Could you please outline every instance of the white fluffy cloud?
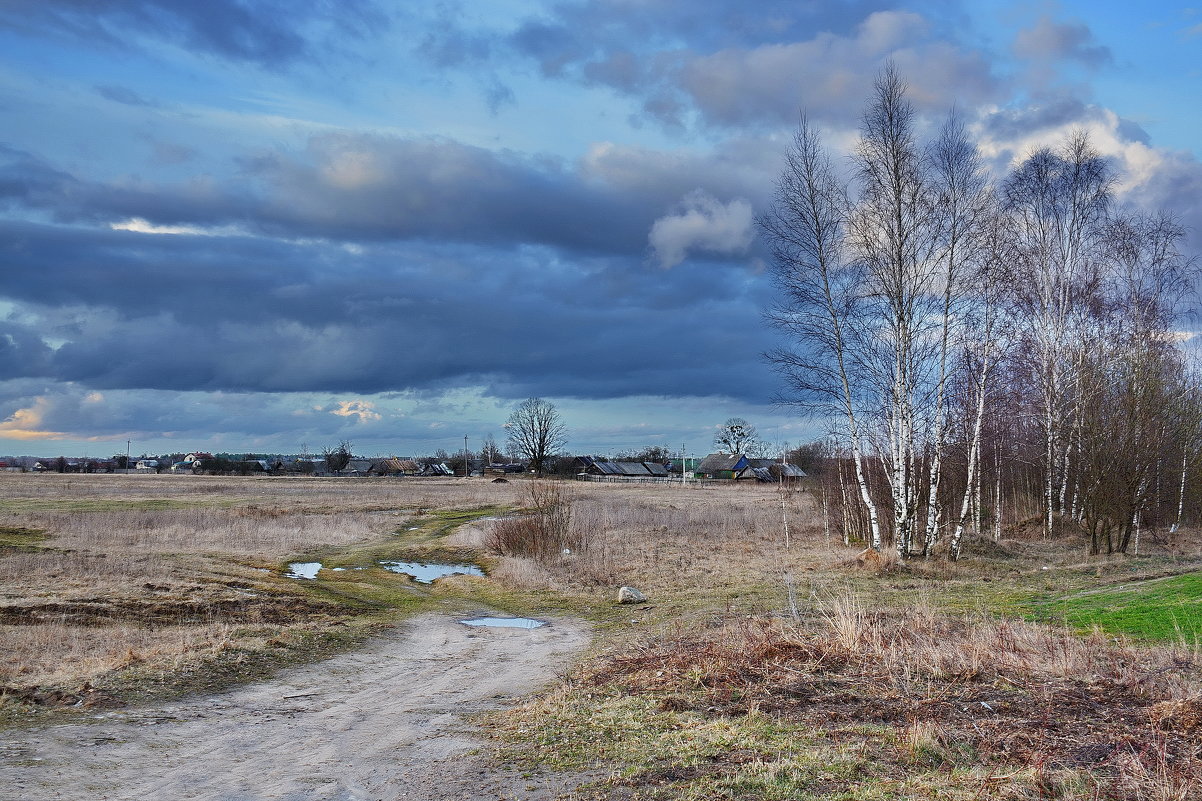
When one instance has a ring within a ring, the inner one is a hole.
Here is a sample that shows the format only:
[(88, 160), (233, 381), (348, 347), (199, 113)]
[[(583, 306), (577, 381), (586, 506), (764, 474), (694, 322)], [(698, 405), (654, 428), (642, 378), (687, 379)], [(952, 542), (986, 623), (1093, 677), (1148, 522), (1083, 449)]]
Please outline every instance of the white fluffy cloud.
[(649, 236), (649, 243), (660, 265), (666, 269), (683, 262), (689, 251), (699, 250), (719, 254), (737, 254), (746, 250), (751, 243), (753, 214), (751, 204), (746, 199), (736, 198), (725, 204), (705, 192), (696, 190), (683, 198), (679, 212), (660, 218), (653, 224)]

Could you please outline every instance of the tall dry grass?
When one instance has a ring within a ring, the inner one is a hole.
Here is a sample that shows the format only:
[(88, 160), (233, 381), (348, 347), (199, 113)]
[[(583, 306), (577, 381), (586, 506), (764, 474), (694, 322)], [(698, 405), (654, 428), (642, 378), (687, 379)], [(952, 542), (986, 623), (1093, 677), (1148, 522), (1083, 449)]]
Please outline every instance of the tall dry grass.
[(288, 594), (290, 586), (260, 569), (322, 546), (341, 546), (375, 539), (404, 527), (413, 517), (431, 510), (514, 504), (522, 484), (494, 485), (487, 481), (363, 479), (222, 478), (188, 476), (0, 474), (0, 526), (43, 530), (49, 538), (32, 544), (38, 549), (0, 551), (0, 643), (0, 688), (49, 683), (69, 687), (135, 664), (171, 672), (181, 663), (230, 648), (231, 625), (255, 637), (264, 632), (303, 628), (330, 611)]
[(0, 650), (0, 686), (45, 686), (75, 688), (86, 682), (97, 682), (105, 673), (142, 664), (152, 664), (163, 670), (170, 670), (202, 656), (226, 650), (235, 644), (234, 627), (223, 623), (210, 623), (150, 628), (130, 625), (111, 625), (99, 630), (93, 626), (82, 626), (51, 622), (35, 626), (0, 626), (0, 638), (7, 646)]
[(722, 626), (686, 630), (675, 637), (629, 642), (624, 652), (596, 660), (578, 676), (578, 693), (606, 691), (648, 697), (664, 712), (687, 713), (678, 726), (686, 738), (692, 721), (767, 715), (845, 743), (856, 743), (885, 774), (922, 768), (952, 775), (981, 777), (982, 797), (1016, 799), (1194, 799), (1202, 792), (1202, 655), (1195, 646), (1141, 647), (1100, 635), (1081, 638), (1064, 629), (1025, 622), (943, 614), (921, 605), (882, 612), (872, 610), (853, 595), (826, 599), (815, 617), (799, 625), (779, 618), (729, 619)]
[[(751, 485), (683, 486), (672, 484), (626, 486), (618, 484), (580, 482), (571, 486), (570, 524), (563, 538), (570, 553), (549, 551), (522, 568), (520, 580), (562, 587), (589, 587), (633, 584), (654, 592), (780, 580), (782, 570), (829, 563), (847, 552), (840, 543), (826, 542), (811, 497), (806, 493), (789, 493), (784, 504), (792, 540), (786, 548), (780, 495), (775, 488)], [(505, 533), (513, 524), (501, 520), (492, 524), (493, 534)], [(499, 575), (506, 578), (510, 569), (503, 565)], [(507, 552), (494, 541), (494, 551)]]

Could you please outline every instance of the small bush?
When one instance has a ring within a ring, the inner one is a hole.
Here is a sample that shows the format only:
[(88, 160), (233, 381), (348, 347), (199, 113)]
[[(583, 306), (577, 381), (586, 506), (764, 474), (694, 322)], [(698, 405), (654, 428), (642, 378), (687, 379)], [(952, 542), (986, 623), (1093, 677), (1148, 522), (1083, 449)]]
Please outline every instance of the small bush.
[(582, 538), (571, 529), (571, 500), (556, 481), (534, 481), (529, 484), (528, 499), (532, 513), (526, 516), (503, 519), (494, 524), (487, 541), (490, 550), (504, 556), (532, 558), (539, 561), (549, 560), (567, 551), (574, 552), (580, 549)]

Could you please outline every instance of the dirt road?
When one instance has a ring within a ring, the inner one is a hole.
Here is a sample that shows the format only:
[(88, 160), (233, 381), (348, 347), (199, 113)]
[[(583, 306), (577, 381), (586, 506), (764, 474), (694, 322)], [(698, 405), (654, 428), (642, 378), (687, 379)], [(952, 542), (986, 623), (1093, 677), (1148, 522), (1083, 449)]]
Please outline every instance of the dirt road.
[(512, 771), (490, 769), (483, 757), (472, 752), (480, 746), (465, 715), (489, 709), (552, 682), (589, 640), (583, 624), (556, 620), (538, 630), (470, 628), (445, 615), (429, 615), (414, 619), (356, 652), (286, 672), (275, 679), (217, 696), (146, 709), (110, 712), (92, 722), (0, 733), (0, 795), (5, 801), (104, 800), (323, 801), (427, 801), (447, 799), (552, 798), (570, 779), (551, 777), (525, 778)]

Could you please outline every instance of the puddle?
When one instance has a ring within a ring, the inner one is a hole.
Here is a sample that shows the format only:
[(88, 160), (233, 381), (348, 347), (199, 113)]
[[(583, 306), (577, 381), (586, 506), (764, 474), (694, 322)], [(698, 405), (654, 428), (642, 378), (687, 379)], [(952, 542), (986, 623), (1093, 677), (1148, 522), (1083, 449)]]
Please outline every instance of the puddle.
[(528, 618), (514, 618), (482, 617), (473, 619), (463, 620), (458, 622), (471, 626), (496, 627), (502, 627), (532, 629), (547, 625), (546, 622)]
[(439, 578), (456, 574), (476, 576), (484, 576), (483, 571), (477, 566), (469, 564), (449, 564), (414, 562), (390, 561), (381, 561), (379, 564), (388, 571), (410, 575), (416, 581), (420, 583), (430, 583)]
[(318, 572), (322, 567), (321, 562), (298, 562), (289, 564), (289, 572), (285, 575), (290, 578), (309, 579), (315, 579)]

